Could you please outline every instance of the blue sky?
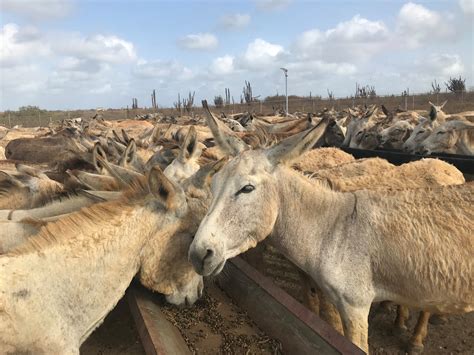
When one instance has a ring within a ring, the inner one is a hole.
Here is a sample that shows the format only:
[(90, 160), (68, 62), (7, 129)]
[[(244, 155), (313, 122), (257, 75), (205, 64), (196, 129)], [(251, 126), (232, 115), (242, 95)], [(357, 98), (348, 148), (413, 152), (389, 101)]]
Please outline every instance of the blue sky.
[(379, 94), (399, 93), (408, 86), (412, 92), (428, 91), (432, 80), (444, 81), (451, 76), (466, 76), (468, 87), (474, 86), (474, 0), (400, 1), (396, 0), (344, 1), (255, 0), (249, 1), (174, 1), (2, 0), (0, 20), (0, 110), (15, 109), (23, 105), (35, 105), (50, 109), (69, 109), (103, 107), (124, 107), (131, 104), (131, 97), (137, 97), (140, 106), (149, 106), (151, 89), (156, 89), (158, 105), (171, 106), (178, 93), (185, 96), (188, 91), (196, 91), (196, 101), (223, 93), (227, 86), (237, 102), (245, 80), (251, 81), (254, 95), (268, 96), (284, 90), (283, 76), (279, 68), (283, 66), (289, 68), (289, 93), (301, 95), (325, 95), (328, 88), (338, 97), (352, 95), (356, 83), (375, 85)]

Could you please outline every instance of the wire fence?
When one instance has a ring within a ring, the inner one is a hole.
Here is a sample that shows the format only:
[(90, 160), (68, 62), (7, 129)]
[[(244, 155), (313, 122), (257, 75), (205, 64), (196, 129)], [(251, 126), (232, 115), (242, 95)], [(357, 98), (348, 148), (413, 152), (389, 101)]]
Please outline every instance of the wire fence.
[[(372, 97), (351, 97), (330, 99), (317, 97), (305, 97), (289, 96), (289, 112), (309, 112), (316, 113), (321, 111), (325, 108), (333, 108), (339, 110), (358, 105), (384, 104), (388, 109), (400, 108), (410, 110), (428, 110), (430, 101), (435, 104), (440, 104), (447, 100), (447, 104), (442, 109), (447, 113), (456, 113), (466, 111), (474, 111), (474, 91), (460, 93), (416, 94), (404, 96), (389, 95)], [(6, 111), (0, 114), (0, 125), (10, 128), (19, 125), (26, 127), (47, 126), (51, 123), (78, 117), (89, 118), (98, 113), (106, 120), (119, 120), (132, 119), (138, 116), (158, 112), (164, 115), (178, 116), (183, 115), (198, 115), (204, 113), (199, 105), (191, 108), (189, 112), (183, 109), (179, 111), (174, 108), (135, 108), (88, 110), (55, 111), (37, 110)], [(279, 110), (284, 111), (285, 107), (285, 96), (279, 96), (249, 103), (236, 103), (213, 108), (214, 112), (229, 114), (244, 112), (250, 112), (264, 115), (271, 114)]]

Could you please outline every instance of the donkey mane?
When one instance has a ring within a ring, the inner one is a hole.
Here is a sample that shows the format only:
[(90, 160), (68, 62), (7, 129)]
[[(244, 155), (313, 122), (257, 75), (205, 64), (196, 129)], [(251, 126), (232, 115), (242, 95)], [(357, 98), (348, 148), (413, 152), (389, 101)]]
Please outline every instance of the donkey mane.
[[(42, 251), (48, 247), (66, 239), (71, 239), (71, 235), (75, 235), (83, 233), (87, 230), (97, 228), (98, 225), (104, 221), (108, 221), (114, 224), (119, 224), (123, 219), (123, 213), (130, 214), (135, 204), (149, 194), (149, 189), (145, 177), (132, 181), (129, 190), (123, 193), (120, 199), (113, 201), (108, 201), (92, 205), (70, 214), (58, 220), (50, 222), (42, 226), (38, 234), (30, 238), (24, 243), (10, 252), (5, 256), (17, 256)], [(117, 215), (121, 218), (117, 221)]]

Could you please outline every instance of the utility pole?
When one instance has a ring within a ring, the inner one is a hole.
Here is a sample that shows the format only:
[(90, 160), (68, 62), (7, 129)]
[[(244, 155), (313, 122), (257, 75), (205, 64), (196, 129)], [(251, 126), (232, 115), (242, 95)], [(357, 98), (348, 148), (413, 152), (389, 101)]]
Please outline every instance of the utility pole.
[(284, 68), (279, 68), (284, 72), (285, 78), (285, 93), (286, 101), (285, 116), (288, 116), (288, 98), (287, 83), (288, 73), (288, 69)]

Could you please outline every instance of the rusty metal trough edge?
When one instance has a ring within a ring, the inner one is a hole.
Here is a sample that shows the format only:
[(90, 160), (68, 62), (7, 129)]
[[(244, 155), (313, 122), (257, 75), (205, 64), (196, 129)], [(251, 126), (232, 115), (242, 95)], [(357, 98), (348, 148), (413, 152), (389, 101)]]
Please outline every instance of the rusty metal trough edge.
[[(236, 297), (232, 295), (232, 289), (228, 288), (234, 286), (234, 282), (226, 282), (237, 277), (236, 272), (242, 274), (257, 285), (284, 308), (291, 315), (296, 319), (301, 322), (326, 342), (336, 352), (344, 355), (349, 354), (365, 354), (362, 350), (352, 343), (300, 303), (276, 285), (270, 279), (263, 275), (240, 257), (236, 257), (227, 261), (228, 264), (224, 270), (224, 283), (221, 278), (217, 278), (219, 282), (224, 289), (249, 315), (267, 334), (279, 340), (284, 345), (285, 340), (272, 333), (273, 324), (266, 324), (264, 306), (258, 311), (247, 308), (245, 303), (241, 297)], [(295, 350), (294, 345), (300, 346), (290, 339), (291, 350)], [(280, 325), (285, 328), (285, 323)], [(305, 341), (301, 337), (299, 341)], [(299, 353), (297, 352), (291, 351), (291, 353)], [(252, 295), (247, 296), (252, 298)]]
[[(223, 273), (216, 279), (220, 285), (238, 305), (242, 307), (257, 324), (263, 330), (270, 336), (280, 341), (288, 353), (307, 353), (310, 349), (314, 351), (314, 339), (311, 339), (311, 334), (315, 333), (322, 341), (320, 350), (326, 349), (335, 354), (364, 354), (364, 352), (340, 334), (288, 294), (277, 286), (268, 278), (264, 276), (240, 257), (236, 257), (228, 261)], [(126, 292), (130, 309), (138, 330), (139, 335), (147, 355), (186, 354), (190, 354), (189, 350), (177, 328), (167, 321), (158, 304), (153, 301), (153, 294), (137, 286), (133, 286)], [(265, 309), (272, 303), (285, 311), (284, 320), (270, 324)], [(252, 287), (261, 290), (260, 295), (252, 291)], [(239, 286), (235, 284), (236, 280), (245, 280)], [(239, 295), (239, 289), (246, 288), (245, 298), (242, 291)], [(267, 304), (257, 297), (262, 296), (266, 299)], [(262, 304), (257, 308), (250, 306), (252, 304)], [(302, 331), (294, 330), (294, 324)]]
[(136, 286), (131, 286), (127, 292), (127, 296), (129, 307), (133, 317), (143, 346), (147, 355), (160, 355), (191, 354), (184, 340), (176, 327), (171, 324), (160, 310), (159, 305), (155, 304), (152, 299), (153, 295), (150, 291), (143, 290)]

